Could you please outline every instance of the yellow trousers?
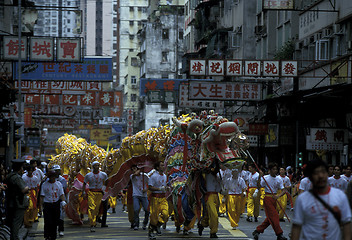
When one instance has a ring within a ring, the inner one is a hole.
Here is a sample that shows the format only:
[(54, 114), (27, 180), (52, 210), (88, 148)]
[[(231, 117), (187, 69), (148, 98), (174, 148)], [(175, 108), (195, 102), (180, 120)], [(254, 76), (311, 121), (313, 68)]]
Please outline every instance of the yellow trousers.
[[(280, 197), (277, 201), (277, 205), (276, 208), (279, 214), (279, 218), (282, 219), (284, 218), (284, 210), (286, 209), (287, 203), (287, 196), (285, 193), (284, 195)], [(279, 190), (278, 193), (279, 195), (281, 192), (281, 190)]]
[(117, 197), (111, 197), (110, 195), (108, 202), (111, 208), (115, 208), (116, 206), (117, 201)]
[(228, 195), (227, 203), (228, 215), (230, 222), (232, 227), (238, 227), (238, 223), (240, 218), (240, 216), (242, 213), (242, 203), (243, 199), (242, 194), (238, 195)]
[(246, 205), (247, 201), (247, 196), (243, 196), (243, 194), (241, 194), (241, 214), (245, 212)]
[(210, 193), (206, 202), (206, 206), (207, 214), (203, 216), (202, 221), (201, 223), (203, 227), (208, 227), (209, 225), (210, 230), (210, 234), (212, 234), (217, 233), (218, 229), (218, 222), (219, 224), (218, 216), (219, 202), (219, 198), (217, 193)]
[(225, 199), (223, 203), (223, 199), (225, 198), (225, 196), (219, 193), (219, 203), (220, 201), (219, 212), (221, 214), (225, 214), (226, 212), (226, 202)]
[(101, 192), (96, 192), (88, 191), (88, 214), (90, 225), (91, 226), (95, 226), (96, 224), (96, 218), (98, 215), (101, 202), (103, 195), (103, 193)]
[(265, 194), (265, 190), (262, 186), (262, 188), (260, 188), (260, 205), (263, 210), (264, 208), (264, 200)]
[(247, 203), (247, 216), (250, 217), (257, 217), (259, 216), (260, 200), (260, 196), (258, 195), (260, 194), (259, 190), (256, 198), (253, 197), (254, 191), (255, 193), (256, 188), (249, 188), (248, 192)]
[(166, 223), (168, 219), (169, 215), (168, 203), (165, 197), (157, 197), (151, 196), (150, 201), (150, 224), (153, 226), (157, 226)]
[(36, 198), (36, 192), (34, 189), (31, 189), (27, 195), (29, 198), (29, 205), (26, 210), (24, 214), (24, 219), (23, 219), (25, 227), (31, 227), (34, 221), (38, 216), (38, 210), (36, 204), (36, 199), (33, 202), (33, 198)]

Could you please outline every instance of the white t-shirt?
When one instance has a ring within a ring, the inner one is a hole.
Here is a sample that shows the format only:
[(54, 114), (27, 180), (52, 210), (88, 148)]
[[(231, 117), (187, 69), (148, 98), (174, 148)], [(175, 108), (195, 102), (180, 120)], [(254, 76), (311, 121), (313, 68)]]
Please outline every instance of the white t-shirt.
[(228, 190), (228, 194), (242, 194), (243, 190), (247, 188), (246, 184), (243, 178), (242, 177), (238, 177), (237, 179), (232, 176), (225, 180), (225, 184), (224, 184), (226, 189)]
[(50, 181), (46, 181), (42, 184), (41, 189), (41, 196), (44, 196), (44, 202), (51, 203), (57, 202), (59, 200), (60, 196), (64, 194), (62, 185), (60, 182), (56, 181), (53, 183), (48, 182)]
[[(149, 181), (148, 185), (152, 186), (153, 187), (159, 188), (166, 187), (167, 176), (164, 174), (160, 175), (160, 173), (156, 171), (156, 172), (153, 173), (149, 179)], [(153, 193), (163, 193), (166, 191), (153, 191)]]
[(104, 172), (99, 171), (97, 174), (95, 174), (92, 172), (89, 173), (85, 175), (84, 182), (89, 184), (88, 188), (91, 189), (102, 190), (102, 188), (104, 184), (108, 177), (106, 173)]
[(240, 174), (240, 178), (241, 177), (246, 181), (248, 181), (248, 179), (250, 172), (246, 170), (242, 170)]
[[(148, 189), (148, 175), (145, 173), (144, 173), (137, 176), (135, 176), (131, 175), (130, 178), (132, 183), (133, 189), (133, 191), (132, 196), (136, 196), (147, 197), (147, 192), (144, 192), (142, 191)], [(143, 183), (143, 175), (144, 177), (144, 186)]]
[(24, 174), (22, 175), (22, 179), (23, 179), (25, 183), (28, 188), (33, 189), (38, 187), (40, 183), (40, 181), (37, 176), (33, 175), (34, 176), (30, 177), (26, 174)]
[(349, 183), (352, 179), (352, 175), (349, 177), (348, 177), (345, 175), (341, 175), (341, 177), (342, 177)]
[(253, 173), (255, 174), (250, 173), (248, 179), (248, 186), (251, 187), (257, 187), (257, 183), (259, 178), (259, 173), (257, 172)]
[(215, 175), (211, 173), (207, 173), (206, 176), (206, 186), (207, 192), (220, 192), (221, 190), (221, 180), (219, 176), (219, 174)]
[(341, 177), (337, 179), (333, 176), (334, 177), (329, 177), (328, 180), (328, 184), (333, 187), (337, 188), (343, 191), (346, 191), (348, 183), (346, 179), (342, 177)]
[(311, 189), (312, 189), (312, 184), (308, 177), (305, 177), (300, 181), (299, 190), (308, 191)]
[[(325, 208), (308, 190), (299, 195), (295, 203), (294, 216), (291, 223), (302, 226), (301, 235), (300, 240), (313, 240), (317, 239), (322, 240), (324, 239), (329, 240), (341, 240), (341, 232), (337, 221), (330, 211)], [(351, 221), (351, 210), (345, 193), (338, 189), (331, 187), (328, 193), (319, 195), (323, 200), (333, 208), (338, 207), (341, 214), (341, 223), (344, 224)]]
[(36, 167), (37, 168), (33, 171), (33, 175), (37, 176), (38, 179), (40, 179), (40, 181), (44, 178), (44, 174), (41, 169)]
[(280, 176), (283, 181), (284, 188), (285, 187), (291, 187), (291, 183), (290, 179), (286, 176), (282, 177), (280, 174)]
[(220, 169), (220, 173), (223, 180), (224, 179), (228, 178), (232, 175), (232, 171), (230, 169), (226, 169), (224, 170)]
[[(261, 186), (265, 188), (265, 192), (271, 194), (276, 194), (278, 190), (284, 189), (283, 181), (282, 180), (280, 176), (277, 176), (273, 177), (270, 175), (265, 175), (264, 177), (266, 181), (265, 183), (264, 179), (261, 179)], [(270, 185), (270, 189), (269, 187)]]

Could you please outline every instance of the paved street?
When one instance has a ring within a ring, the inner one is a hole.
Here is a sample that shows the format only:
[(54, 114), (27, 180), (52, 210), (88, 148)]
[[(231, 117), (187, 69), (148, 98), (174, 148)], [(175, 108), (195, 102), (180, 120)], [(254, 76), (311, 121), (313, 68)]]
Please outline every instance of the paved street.
[[(70, 225), (70, 219), (65, 219), (65, 235), (62, 239), (102, 239), (106, 240), (120, 238), (127, 239), (147, 239), (147, 230), (130, 230), (130, 223), (128, 222), (127, 213), (121, 211), (122, 208), (119, 202), (115, 214), (109, 213), (107, 223), (109, 228), (99, 228), (100, 224), (98, 224), (96, 233), (91, 233), (89, 230), (89, 226), (87, 216), (85, 216), (84, 226), (80, 226)], [(257, 225), (263, 221), (265, 217), (264, 211), (261, 211), (258, 223), (254, 222), (250, 223), (246, 221), (246, 215), (244, 214), (240, 221), (238, 230), (232, 230), (230, 223), (226, 217), (221, 217), (220, 222), (218, 235), (220, 239), (253, 239), (251, 234)], [(182, 233), (177, 233), (173, 222), (170, 220), (167, 225), (166, 229), (162, 231), (162, 236), (158, 236), (157, 239), (166, 239), (166, 238), (175, 240), (178, 239), (209, 239), (209, 228), (205, 229), (202, 236), (198, 236), (197, 228), (193, 229), (191, 234), (187, 236), (183, 236)], [(26, 240), (43, 239), (43, 219), (40, 219), (40, 222), (30, 229), (29, 234)], [(271, 227), (268, 227), (264, 234), (259, 235), (261, 240), (271, 240), (276, 239), (274, 232)], [(290, 230), (291, 224), (287, 221), (280, 224), (284, 231), (285, 236), (287, 237)], [(140, 220), (143, 220), (144, 211), (141, 211)], [(289, 210), (287, 212), (290, 218), (293, 214)]]

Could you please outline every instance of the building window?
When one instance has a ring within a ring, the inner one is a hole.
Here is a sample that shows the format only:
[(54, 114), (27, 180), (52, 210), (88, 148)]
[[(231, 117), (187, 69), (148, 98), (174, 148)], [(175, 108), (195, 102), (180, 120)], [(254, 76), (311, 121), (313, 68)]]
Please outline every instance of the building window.
[(67, 23), (70, 23), (70, 19), (67, 19)]
[(181, 41), (183, 38), (183, 31), (179, 31), (179, 36), (178, 37)]
[(169, 29), (163, 29), (162, 32), (162, 39), (167, 39), (168, 41), (169, 37)]
[(168, 73), (162, 73), (162, 74), (161, 78), (164, 79), (168, 79), (169, 75), (168, 77)]
[(137, 100), (137, 95), (135, 94), (131, 94), (131, 102), (136, 102)]
[(328, 60), (329, 58), (329, 40), (320, 40), (316, 42), (316, 59), (319, 60)]
[(131, 66), (138, 66), (138, 59), (136, 57), (132, 57), (131, 60)]
[(162, 52), (162, 62), (167, 62), (168, 60), (168, 52)]
[(141, 12), (142, 11), (142, 7), (138, 7), (138, 11)]
[(135, 49), (131, 48), (130, 47), (129, 52), (134, 52), (134, 50)]
[(130, 34), (129, 37), (130, 40), (133, 40), (134, 39), (134, 35), (132, 34)]
[(69, 28), (68, 27), (67, 32), (70, 32), (72, 30)]
[(138, 21), (138, 26), (141, 26), (142, 24), (142, 22), (140, 21)]
[(131, 76), (131, 84), (135, 84), (133, 85), (137, 84), (137, 81), (136, 76)]
[(134, 7), (129, 7), (129, 11), (132, 12), (134, 11)]
[(129, 25), (132, 26), (134, 25), (134, 21), (129, 21)]

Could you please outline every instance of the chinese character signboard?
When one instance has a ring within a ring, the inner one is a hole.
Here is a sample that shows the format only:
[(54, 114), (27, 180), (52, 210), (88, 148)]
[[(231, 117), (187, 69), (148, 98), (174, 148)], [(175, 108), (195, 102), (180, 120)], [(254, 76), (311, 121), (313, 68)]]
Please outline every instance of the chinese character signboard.
[(122, 116), (123, 104), (123, 95), (122, 91), (116, 91), (115, 94), (114, 103), (113, 107), (110, 108), (110, 116), (113, 117), (120, 117)]
[(30, 59), (33, 61), (53, 61), (54, 59), (54, 42), (53, 38), (37, 38), (33, 37), (31, 38), (30, 39)]
[(294, 8), (294, 0), (263, 0), (263, 9), (266, 10), (293, 10)]
[(224, 65), (224, 61), (222, 60), (208, 60), (208, 75), (211, 76), (223, 76), (225, 72)]
[(81, 39), (64, 38), (61, 38), (57, 39), (57, 61), (75, 61), (77, 62), (81, 60)]
[(277, 124), (269, 124), (268, 127), (268, 132), (266, 136), (265, 137), (265, 147), (278, 147), (279, 145), (279, 125)]
[[(60, 81), (81, 81), (85, 82), (92, 81), (97, 82), (108, 81), (112, 81), (112, 58), (107, 58), (88, 58), (84, 59), (83, 63), (78, 63), (62, 62), (58, 63), (52, 62), (28, 62), (22, 63), (22, 69), (29, 69), (26, 71), (22, 71), (22, 80), (40, 80), (47, 81), (45, 80)], [(18, 75), (17, 70), (18, 65), (19, 64), (15, 63), (15, 71), (14, 75), (15, 79), (18, 79)]]
[(264, 135), (268, 134), (268, 124), (258, 123), (249, 123), (249, 134), (252, 135)]
[(152, 79), (154, 78), (149, 79), (141, 78), (140, 81), (140, 96), (146, 96), (147, 92), (152, 91), (158, 91), (162, 90), (169, 91), (178, 91), (180, 83), (185, 82), (188, 80), (186, 79)]
[(347, 138), (348, 140), (348, 131), (345, 129), (323, 128), (311, 128), (310, 131), (310, 136), (308, 135), (306, 141), (307, 139), (306, 146), (307, 150), (343, 150), (343, 145), (348, 143)]
[[(45, 94), (60, 94), (64, 91), (98, 91), (98, 92), (102, 90), (102, 83), (100, 82), (77, 82), (55, 81), (30, 81), (24, 80), (26, 81), (21, 81), (22, 89), (22, 93)], [(18, 81), (15, 81), (15, 88), (18, 89)]]
[(99, 102), (100, 106), (112, 106), (114, 101), (114, 92), (100, 92), (99, 95)]
[(294, 77), (298, 75), (297, 61), (268, 61), (260, 60), (262, 61), (250, 60), (190, 60), (190, 75), (197, 76), (240, 76), (263, 77)]
[(206, 71), (206, 61), (204, 60), (190, 60), (190, 75), (205, 75)]
[[(10, 36), (4, 36), (3, 39), (4, 59), (7, 60), (18, 60), (19, 52), (20, 46), (19, 48), (19, 43), (18, 38)], [(21, 59), (26, 60), (27, 58), (27, 39), (26, 37), (22, 37), (21, 44)]]
[(190, 81), (189, 90), (189, 99), (194, 100), (252, 100), (256, 101), (261, 100), (261, 85), (256, 83), (243, 83), (227, 82), (229, 83), (221, 82), (210, 82), (202, 81), (204, 82), (194, 81)]
[(217, 109), (217, 112), (221, 113), (220, 112), (219, 110), (222, 110), (224, 107), (224, 103), (223, 101), (219, 101), (199, 100), (189, 100), (188, 97), (188, 85), (186, 84), (182, 84), (180, 85), (179, 94), (179, 107), (197, 108), (202, 109)]

